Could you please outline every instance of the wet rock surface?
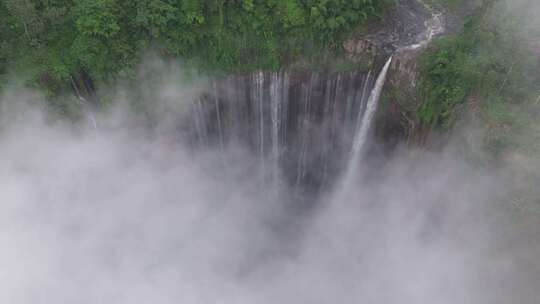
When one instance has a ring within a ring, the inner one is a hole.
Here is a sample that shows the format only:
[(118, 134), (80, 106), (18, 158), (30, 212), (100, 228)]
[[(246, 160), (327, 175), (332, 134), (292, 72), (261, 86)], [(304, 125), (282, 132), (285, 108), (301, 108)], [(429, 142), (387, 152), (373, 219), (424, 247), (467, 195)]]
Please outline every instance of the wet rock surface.
[[(435, 13), (421, 2), (414, 0), (403, 0), (380, 22), (345, 43), (346, 56), (352, 65), (365, 66), (363, 70), (342, 71), (322, 70), (316, 71), (289, 69), (274, 72), (260, 71), (243, 75), (235, 75), (211, 81), (206, 93), (192, 103), (191, 120), (193, 133), (191, 137), (195, 146), (215, 145), (224, 149), (231, 145), (240, 145), (250, 151), (258, 159), (261, 179), (270, 182), (278, 180), (277, 175), (283, 175), (288, 184), (298, 189), (306, 189), (310, 192), (328, 187), (344, 169), (350, 159), (354, 138), (376, 79), (384, 64), (390, 56), (395, 57), (387, 77), (389, 81), (385, 89), (409, 94), (411, 103), (417, 102), (416, 95), (418, 71), (416, 58), (435, 36), (441, 34), (444, 28), (442, 16)], [(389, 149), (408, 137), (412, 131), (408, 129), (406, 111), (403, 105), (393, 101), (387, 102), (383, 96), (383, 105), (372, 128), (378, 141), (385, 143), (385, 149)]]
[(397, 2), (395, 7), (380, 21), (372, 25), (365, 31), (357, 34), (347, 41), (344, 45), (348, 58), (354, 61), (365, 61), (367, 57), (372, 63), (377, 58), (382, 57), (386, 57), (398, 50), (416, 44), (420, 43), (426, 39), (426, 34), (429, 28), (432, 24), (433, 13), (431, 9), (422, 2), (415, 0), (402, 0)]

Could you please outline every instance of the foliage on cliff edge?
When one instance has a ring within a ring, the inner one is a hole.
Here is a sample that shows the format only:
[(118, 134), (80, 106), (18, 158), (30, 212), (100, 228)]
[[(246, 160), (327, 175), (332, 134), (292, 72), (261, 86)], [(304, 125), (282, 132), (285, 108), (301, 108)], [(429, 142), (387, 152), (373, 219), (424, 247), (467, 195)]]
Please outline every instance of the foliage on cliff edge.
[(353, 31), (370, 20), (378, 18), (391, 1), (387, 0), (253, 0), (138, 0), (134, 1), (118, 0), (6, 0), (0, 2), (0, 75), (5, 75), (7, 69), (28, 73), (34, 82), (54, 93), (70, 82), (72, 76), (83, 71), (93, 79), (99, 81), (123, 74), (129, 75), (140, 58), (141, 53), (151, 49), (164, 56), (182, 59), (204, 69), (227, 71), (243, 71), (259, 68), (272, 69), (299, 57), (340, 48), (343, 40)]

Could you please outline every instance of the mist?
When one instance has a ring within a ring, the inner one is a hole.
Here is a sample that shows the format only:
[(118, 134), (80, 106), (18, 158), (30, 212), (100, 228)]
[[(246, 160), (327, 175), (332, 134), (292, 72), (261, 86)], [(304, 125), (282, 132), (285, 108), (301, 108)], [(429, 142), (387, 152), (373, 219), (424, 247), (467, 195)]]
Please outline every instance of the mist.
[[(362, 160), (354, 184), (343, 193), (327, 190), (315, 199), (308, 197), (300, 206), (292, 190), (284, 186), (276, 189), (257, 180), (257, 159), (249, 150), (233, 142), (222, 149), (211, 147), (195, 149), (179, 136), (178, 127), (190, 112), (185, 108), (205, 84), (180, 86), (184, 79), (167, 77), (170, 81), (145, 90), (144, 98), (154, 104), (157, 124), (152, 129), (140, 123), (140, 117), (124, 106), (112, 107), (97, 114), (98, 128), (84, 121), (77, 123), (54, 119), (40, 105), (43, 98), (37, 93), (19, 89), (8, 90), (1, 99), (0, 127), (0, 302), (13, 304), (40, 303), (388, 303), (535, 303), (540, 295), (537, 289), (539, 279), (537, 236), (523, 235), (513, 226), (511, 204), (511, 175), (505, 169), (494, 166), (474, 167), (456, 151), (455, 143), (437, 153), (402, 147), (390, 157), (370, 156)], [(129, 98), (121, 88), (116, 88), (119, 104)]]

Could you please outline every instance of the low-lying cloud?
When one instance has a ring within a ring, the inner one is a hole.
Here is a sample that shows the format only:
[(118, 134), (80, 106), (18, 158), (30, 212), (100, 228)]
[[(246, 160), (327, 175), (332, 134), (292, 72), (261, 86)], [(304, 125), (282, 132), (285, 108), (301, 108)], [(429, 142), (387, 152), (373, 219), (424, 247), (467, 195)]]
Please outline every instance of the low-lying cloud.
[[(60, 122), (51, 122), (34, 106), (3, 107), (0, 135), (0, 302), (16, 304), (63, 303), (352, 303), (536, 303), (540, 293), (537, 289), (540, 272), (531, 240), (523, 238), (514, 231), (509, 203), (510, 189), (506, 174), (495, 169), (473, 168), (451, 152), (432, 153), (406, 150), (374, 167), (366, 164), (356, 187), (345, 194), (325, 193), (318, 203), (299, 211), (285, 191), (280, 195), (257, 183), (255, 159), (240, 147), (223, 151), (195, 150), (173, 136), (176, 131), (167, 122), (158, 133), (130, 127), (129, 114), (102, 116), (99, 129)], [(23, 92), (14, 92), (4, 97), (3, 105), (40, 98)], [(164, 122), (172, 121), (162, 113)]]

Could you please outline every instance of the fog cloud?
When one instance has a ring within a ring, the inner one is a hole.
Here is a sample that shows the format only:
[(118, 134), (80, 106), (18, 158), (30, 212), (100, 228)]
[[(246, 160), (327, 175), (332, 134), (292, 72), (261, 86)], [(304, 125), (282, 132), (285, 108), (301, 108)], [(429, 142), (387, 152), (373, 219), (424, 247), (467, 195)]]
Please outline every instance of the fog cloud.
[(210, 149), (194, 150), (176, 136), (176, 121), (182, 117), (182, 104), (192, 96), (191, 90), (172, 87), (162, 95), (145, 96), (157, 103), (169, 100), (177, 111), (160, 111), (160, 132), (149, 132), (135, 123), (127, 110), (112, 110), (101, 116), (99, 129), (49, 120), (43, 112), (29, 101), (41, 99), (38, 95), (15, 90), (5, 95), (1, 115), (0, 148), (0, 302), (17, 304), (56, 303), (357, 303), (535, 303), (540, 296), (538, 290), (539, 268), (530, 257), (535, 247), (513, 229), (509, 199), (510, 185), (504, 170), (473, 168), (453, 152), (431, 153), (407, 149), (374, 165), (366, 164), (355, 188), (346, 194), (325, 193), (316, 204), (298, 211), (287, 192), (278, 195), (256, 182), (256, 167), (250, 153), (238, 146), (219, 151)]

